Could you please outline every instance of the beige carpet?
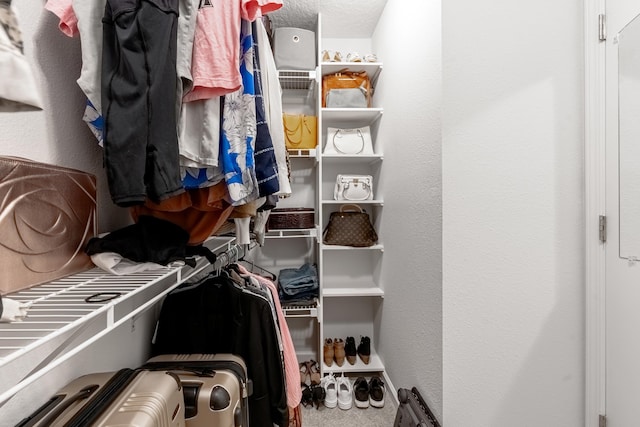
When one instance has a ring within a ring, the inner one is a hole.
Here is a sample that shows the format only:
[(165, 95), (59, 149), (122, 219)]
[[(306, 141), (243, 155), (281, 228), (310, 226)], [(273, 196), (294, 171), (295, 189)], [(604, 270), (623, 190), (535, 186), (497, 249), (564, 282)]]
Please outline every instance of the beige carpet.
[(356, 408), (354, 404), (350, 410), (343, 410), (337, 407), (333, 408), (327, 408), (321, 405), (318, 409), (310, 406), (307, 407), (301, 406), (302, 426), (305, 427), (393, 427), (397, 409), (394, 399), (389, 396), (388, 388), (385, 392), (385, 406), (382, 408), (369, 407), (365, 409)]
[(370, 407), (366, 409), (359, 409), (354, 406), (348, 410), (339, 409), (338, 407), (330, 409), (322, 406), (318, 409), (309, 407), (302, 409), (302, 427), (393, 427), (396, 411), (395, 404), (391, 401), (385, 403), (384, 408), (376, 408)]

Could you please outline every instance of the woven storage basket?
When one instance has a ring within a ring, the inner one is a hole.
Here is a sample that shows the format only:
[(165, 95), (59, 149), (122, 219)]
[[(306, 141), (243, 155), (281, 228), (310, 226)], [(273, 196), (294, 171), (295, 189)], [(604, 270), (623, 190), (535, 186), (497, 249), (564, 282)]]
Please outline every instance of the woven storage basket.
[(307, 229), (315, 227), (315, 221), (314, 217), (315, 212), (313, 208), (276, 208), (271, 210), (268, 222), (268, 229), (272, 230), (293, 229)]

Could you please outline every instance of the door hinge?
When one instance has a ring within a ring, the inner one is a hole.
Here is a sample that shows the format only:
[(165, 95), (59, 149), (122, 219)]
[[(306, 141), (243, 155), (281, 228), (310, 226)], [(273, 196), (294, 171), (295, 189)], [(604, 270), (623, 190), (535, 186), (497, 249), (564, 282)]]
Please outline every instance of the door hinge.
[(604, 415), (599, 415), (599, 427), (606, 427), (606, 416)]
[(598, 33), (599, 41), (606, 41), (606, 26), (605, 15), (603, 14), (599, 14), (598, 17)]
[(606, 242), (607, 232), (607, 225), (606, 216), (600, 214), (599, 219), (599, 238), (600, 242), (604, 243)]

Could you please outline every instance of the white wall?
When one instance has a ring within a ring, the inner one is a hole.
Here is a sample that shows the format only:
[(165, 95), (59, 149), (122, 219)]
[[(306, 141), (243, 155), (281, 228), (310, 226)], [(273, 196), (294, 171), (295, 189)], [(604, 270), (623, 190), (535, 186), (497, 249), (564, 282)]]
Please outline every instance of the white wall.
[(35, 74), (44, 103), (43, 112), (0, 113), (0, 155), (20, 156), (38, 161), (70, 167), (96, 174), (98, 183), (99, 232), (110, 231), (130, 222), (127, 210), (117, 207), (111, 202), (106, 183), (106, 176), (102, 167), (102, 152), (94, 137), (82, 120), (85, 98), (75, 81), (79, 76), (81, 64), (80, 39), (65, 37), (57, 28), (58, 21), (54, 14), (45, 10), (40, 6), (27, 1), (13, 1), (14, 6), (17, 11), (25, 46), (25, 53)]
[(384, 143), (383, 175), (380, 180), (385, 202), (383, 214), (384, 278), (385, 295), (380, 315), (378, 351), (384, 359), (385, 368), (396, 389), (416, 387), (437, 416), (441, 419), (442, 409), (442, 282), (441, 105), (441, 49), (440, 0), (389, 0), (376, 29), (373, 41), (384, 67), (376, 89), (376, 95), (384, 107), (379, 136)]
[[(130, 222), (127, 210), (114, 206), (109, 196), (102, 164), (102, 153), (95, 139), (82, 120), (85, 99), (77, 84), (81, 63), (79, 39), (66, 38), (57, 28), (57, 20), (54, 15), (42, 8), (43, 2), (14, 1), (23, 35), (26, 55), (34, 71), (44, 104), (44, 110), (39, 112), (0, 113), (0, 155), (18, 156), (48, 163), (71, 167), (95, 174), (98, 182), (98, 215), (100, 232), (112, 231)], [(76, 376), (93, 371), (112, 370), (127, 366), (134, 366), (143, 361), (149, 349), (139, 343), (151, 335), (155, 317), (151, 311), (136, 318), (135, 322), (127, 323), (100, 341), (98, 345), (84, 351), (17, 395), (0, 408), (0, 427), (12, 426), (37, 408), (63, 385)], [(22, 378), (56, 347), (52, 346), (33, 353), (33, 360), (16, 362), (15, 373), (17, 379)], [(64, 336), (59, 338), (57, 345), (62, 344)]]
[(583, 116), (582, 2), (575, 0), (562, 2), (547, 0), (536, 2), (446, 0), (443, 4), (443, 373), (444, 422), (447, 427), (485, 426), (489, 427), (538, 426), (578, 427), (584, 424), (584, 321)]

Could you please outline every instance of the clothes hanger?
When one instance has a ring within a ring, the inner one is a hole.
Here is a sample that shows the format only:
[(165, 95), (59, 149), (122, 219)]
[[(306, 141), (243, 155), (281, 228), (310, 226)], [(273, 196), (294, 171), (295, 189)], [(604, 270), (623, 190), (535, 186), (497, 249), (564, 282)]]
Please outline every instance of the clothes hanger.
[(248, 270), (252, 273), (256, 274), (255, 273), (254, 269), (257, 269), (264, 274), (260, 275), (262, 275), (274, 282), (277, 280), (277, 276), (273, 273), (265, 268), (260, 266), (256, 264), (252, 261), (245, 259), (245, 255), (248, 253), (251, 248), (247, 245), (247, 246), (243, 252), (243, 256), (238, 258), (237, 261), (238, 263), (242, 262), (249, 266)]

